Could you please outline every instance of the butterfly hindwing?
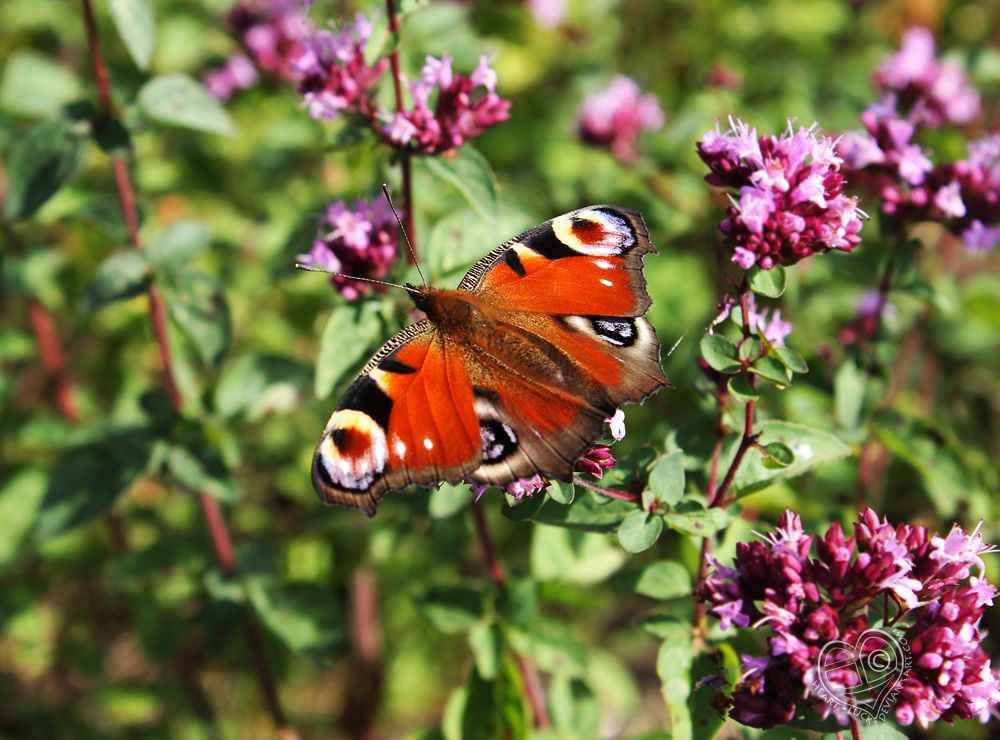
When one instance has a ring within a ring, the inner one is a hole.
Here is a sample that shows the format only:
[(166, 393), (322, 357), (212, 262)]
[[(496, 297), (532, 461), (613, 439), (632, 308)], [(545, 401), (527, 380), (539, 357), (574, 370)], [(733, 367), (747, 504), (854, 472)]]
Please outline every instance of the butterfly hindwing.
[(619, 206), (594, 206), (566, 214), (529, 230), (490, 253), (472, 268), (456, 290), (413, 289), (415, 303), (429, 316), (393, 337), (361, 371), (327, 424), (313, 459), (313, 483), (324, 500), (360, 508), (372, 517), (383, 492), (410, 484), (469, 479), (500, 486), (538, 473), (565, 480), (571, 478), (574, 465), (601, 434), (604, 420), (625, 403), (640, 402), (668, 382), (660, 365), (660, 344), (645, 314), (651, 304), (642, 272), (644, 255), (656, 252), (639, 213)]

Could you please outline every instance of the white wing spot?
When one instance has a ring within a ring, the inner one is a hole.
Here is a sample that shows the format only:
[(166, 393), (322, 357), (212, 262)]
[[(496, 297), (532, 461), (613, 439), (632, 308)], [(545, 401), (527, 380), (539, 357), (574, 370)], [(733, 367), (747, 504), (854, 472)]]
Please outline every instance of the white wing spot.
[(397, 455), (401, 459), (403, 459), (407, 450), (406, 444), (401, 440), (397, 440), (394, 445), (394, 449)]
[(604, 279), (600, 279), (601, 285), (602, 284), (606, 286), (611, 287), (614, 285), (611, 281)]
[(594, 263), (598, 268), (605, 269), (613, 269), (614, 265), (610, 262), (602, 259), (603, 260), (598, 260)]
[(429, 450), (433, 449), (434, 445), (431, 439), (427, 438), (423, 439), (423, 444), (426, 450)]

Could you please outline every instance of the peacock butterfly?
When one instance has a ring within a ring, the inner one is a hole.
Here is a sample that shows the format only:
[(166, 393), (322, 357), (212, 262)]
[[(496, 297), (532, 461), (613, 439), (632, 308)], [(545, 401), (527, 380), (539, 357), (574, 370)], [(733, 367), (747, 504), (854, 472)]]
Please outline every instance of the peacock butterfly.
[(668, 382), (660, 363), (660, 346), (655, 330), (645, 315), (651, 304), (642, 270), (644, 254), (656, 253), (639, 212), (619, 206), (599, 205), (573, 211), (524, 232), (480, 259), (454, 290), (407, 286), (415, 305), (427, 316), (396, 334), (370, 360), (347, 391), (324, 429), (313, 459), (312, 480), (322, 500), (362, 509), (370, 518), (387, 489), (465, 479), (502, 486), (537, 473), (569, 481), (576, 463), (602, 433), (603, 421), (624, 403), (641, 402)]

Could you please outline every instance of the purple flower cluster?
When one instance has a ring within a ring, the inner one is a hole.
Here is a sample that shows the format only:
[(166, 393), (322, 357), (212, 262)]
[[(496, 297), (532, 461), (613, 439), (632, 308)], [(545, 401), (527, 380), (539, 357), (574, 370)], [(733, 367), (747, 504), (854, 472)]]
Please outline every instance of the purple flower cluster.
[[(699, 587), (695, 595), (712, 606), (709, 613), (721, 620), (721, 628), (770, 626), (767, 657), (743, 656), (744, 669), (730, 697), (723, 699), (733, 719), (750, 727), (771, 728), (788, 722), (803, 704), (827, 715), (831, 710), (814, 686), (825, 646), (840, 640), (862, 652), (879, 648), (877, 644), (858, 643), (870, 622), (869, 612), (895, 604), (895, 615), (881, 614), (887, 628), (900, 631), (911, 652), (912, 665), (899, 678), (895, 717), (904, 724), (985, 717), (1000, 700), (1000, 684), (983, 649), (978, 624), (985, 608), (999, 592), (985, 580), (981, 555), (994, 549), (984, 545), (978, 531), (968, 534), (955, 525), (946, 537), (931, 534), (924, 526), (891, 525), (869, 509), (861, 515), (853, 538), (846, 539), (838, 522), (833, 524), (822, 539), (804, 535), (800, 518), (790, 511), (782, 516), (777, 531), (762, 542), (739, 543), (733, 568), (713, 562), (716, 568)], [(831, 678), (845, 688), (859, 685), (862, 680), (856, 668), (848, 664)], [(809, 557), (815, 540), (817, 557)]]
[(935, 56), (935, 41), (930, 29), (914, 26), (903, 35), (900, 51), (889, 56), (873, 77), (883, 96), (883, 104), (899, 109), (907, 120), (934, 128), (946, 123), (963, 124), (970, 122), (980, 113), (980, 97), (977, 91), (968, 85), (964, 71), (953, 63), (939, 61)]
[(816, 125), (794, 131), (791, 120), (782, 136), (761, 136), (740, 120), (730, 119), (730, 129), (722, 133), (717, 122), (716, 130), (707, 132), (698, 146), (698, 153), (712, 172), (704, 179), (712, 185), (738, 189), (739, 195), (727, 209), (727, 219), (718, 226), (735, 244), (734, 262), (744, 269), (754, 266), (769, 269), (780, 264), (793, 264), (806, 257), (833, 249), (851, 252), (860, 242), (861, 217), (856, 198), (843, 194), (844, 178), (840, 171), (841, 160), (833, 139), (816, 136)]
[[(765, 338), (773, 345), (779, 347), (785, 347), (785, 339), (793, 329), (793, 323), (781, 319), (781, 310), (775, 307), (773, 315), (771, 314), (772, 308), (758, 309), (755, 296), (751, 292), (747, 297), (747, 306), (749, 317), (748, 327), (751, 332), (759, 334)], [(712, 324), (712, 328), (728, 318), (733, 308), (739, 305), (735, 296), (729, 296), (716, 307), (721, 311)]]
[[(380, 126), (383, 135), (397, 148), (408, 147), (425, 154), (436, 154), (457, 149), (466, 141), (482, 134), (489, 128), (509, 118), (510, 101), (502, 98), (496, 93), (497, 73), (490, 68), (487, 57), (482, 57), (476, 69), (468, 76), (453, 72), (451, 56), (444, 54), (440, 60), (428, 55), (419, 78), (410, 83), (413, 108), (392, 114), (384, 110), (379, 117), (389, 122)], [(436, 91), (436, 98), (432, 108), (430, 100)]]
[(616, 75), (607, 88), (586, 97), (581, 104), (578, 122), (578, 135), (582, 141), (608, 150), (623, 163), (632, 163), (637, 157), (636, 141), (641, 131), (657, 131), (664, 125), (664, 115), (655, 96), (649, 93), (643, 94), (635, 81), (625, 75)]
[(369, 67), (365, 59), (365, 49), (372, 30), (371, 24), (363, 14), (357, 12), (354, 22), (337, 29), (316, 31), (303, 41), (300, 52), (292, 64), (292, 70), (300, 76), (299, 91), (304, 97), (303, 107), (307, 107), (313, 119), (334, 120), (342, 110), (351, 110), (370, 117), (374, 112), (370, 92), (389, 64), (388, 59), (382, 58)]
[(350, 205), (341, 199), (331, 204), (319, 222), (321, 232), (327, 228), (333, 229), (314, 240), (311, 253), (298, 255), (297, 260), (302, 264), (319, 267), (340, 274), (331, 276), (331, 282), (346, 299), (353, 300), (380, 287), (376, 284), (354, 280), (346, 276), (353, 276), (378, 279), (384, 277), (397, 258), (399, 243), (399, 226), (386, 201), (380, 198), (370, 203), (360, 198)]
[(301, 51), (300, 40), (309, 33), (309, 25), (303, 15), (301, 3), (290, 0), (246, 0), (239, 3), (227, 14), (226, 21), (236, 34), (245, 51), (228, 58), (224, 66), (207, 74), (204, 80), (205, 87), (212, 96), (222, 102), (228, 100), (235, 91), (252, 87), (259, 81), (259, 72), (281, 79), (292, 80), (297, 77), (291, 67), (292, 61)]
[(952, 64), (938, 62), (934, 57), (934, 40), (927, 28), (913, 28), (905, 35), (901, 51), (890, 57), (874, 76), (884, 94), (881, 101), (870, 106), (860, 117), (865, 130), (846, 133), (840, 147), (846, 169), (855, 171), (859, 183), (882, 200), (882, 211), (899, 224), (937, 220), (962, 237), (968, 251), (990, 251), (1000, 239), (1000, 135), (988, 136), (969, 145), (969, 157), (958, 162), (934, 164), (929, 152), (914, 140), (921, 128), (932, 128), (948, 123), (965, 124), (979, 114), (979, 95), (966, 84), (964, 73)]

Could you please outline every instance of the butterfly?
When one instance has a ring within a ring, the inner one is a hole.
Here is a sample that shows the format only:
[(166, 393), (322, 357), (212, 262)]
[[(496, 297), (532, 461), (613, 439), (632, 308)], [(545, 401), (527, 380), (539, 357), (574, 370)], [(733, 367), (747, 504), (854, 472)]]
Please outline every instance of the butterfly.
[(625, 403), (641, 402), (668, 382), (660, 363), (660, 341), (645, 315), (651, 304), (642, 270), (644, 255), (657, 253), (639, 212), (619, 206), (601, 205), (576, 210), (532, 228), (490, 252), (471, 268), (456, 290), (406, 286), (416, 307), (427, 316), (396, 334), (369, 361), (347, 391), (323, 431), (313, 459), (312, 481), (323, 501), (358, 508), (371, 518), (385, 492), (410, 485), (465, 480), (501, 486), (537, 474), (570, 481), (574, 466), (601, 434), (604, 420)]

